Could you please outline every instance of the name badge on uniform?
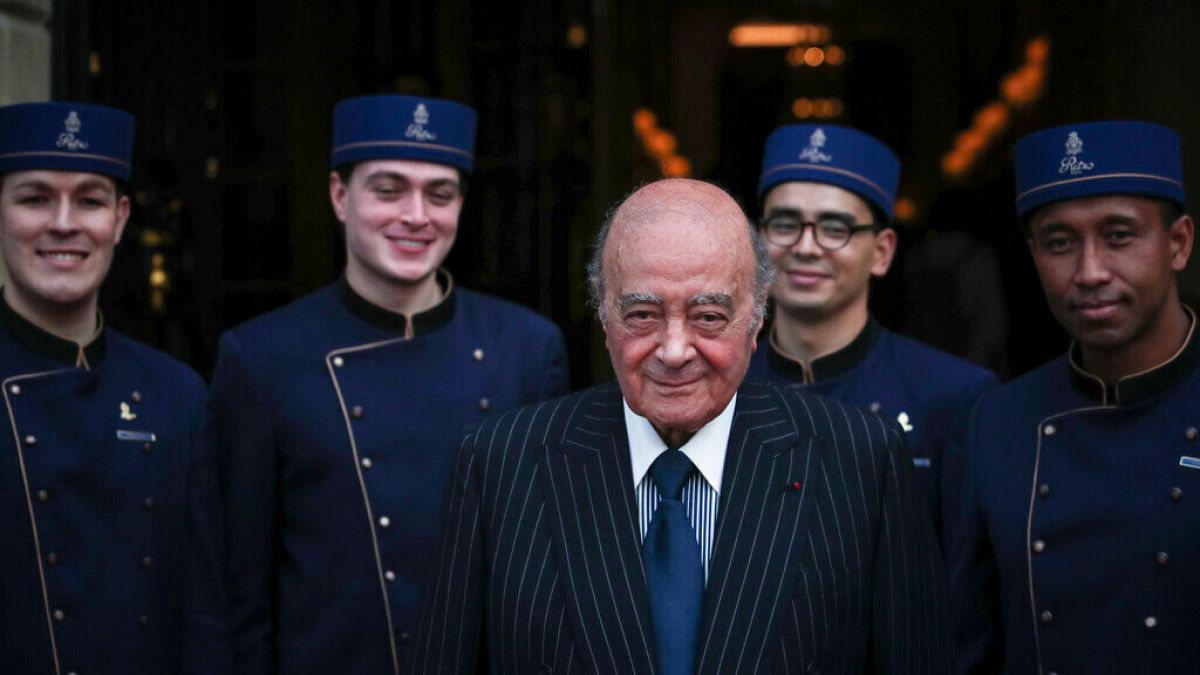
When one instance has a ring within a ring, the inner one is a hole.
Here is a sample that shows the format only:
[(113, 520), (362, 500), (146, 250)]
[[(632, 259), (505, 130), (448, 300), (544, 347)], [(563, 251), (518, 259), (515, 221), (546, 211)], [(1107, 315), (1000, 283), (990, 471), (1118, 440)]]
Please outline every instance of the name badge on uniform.
[(117, 440), (141, 442), (156, 442), (156, 434), (152, 432), (127, 430), (118, 429), (116, 432)]
[(1179, 465), (1182, 467), (1200, 470), (1200, 458), (1193, 457), (1184, 455), (1180, 457)]

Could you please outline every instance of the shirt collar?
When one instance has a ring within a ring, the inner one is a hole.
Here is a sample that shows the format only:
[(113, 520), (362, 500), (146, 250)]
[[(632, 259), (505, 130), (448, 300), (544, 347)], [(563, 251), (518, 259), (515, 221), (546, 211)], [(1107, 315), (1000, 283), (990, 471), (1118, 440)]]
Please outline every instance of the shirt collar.
[(817, 358), (807, 363), (785, 352), (778, 343), (773, 325), (769, 335), (769, 358), (774, 369), (807, 384), (832, 378), (847, 372), (867, 358), (878, 339), (880, 328), (874, 318), (869, 316), (867, 321), (860, 333), (846, 346), (832, 353)]
[(453, 319), (456, 297), (452, 275), (442, 267), (436, 271), (436, 280), (442, 293), (439, 303), (427, 310), (410, 315), (391, 311), (372, 303), (354, 290), (343, 275), (338, 282), (337, 290), (340, 298), (352, 312), (372, 324), (387, 331), (402, 334), (406, 339), (427, 333), (447, 325)]
[(106, 353), (106, 342), (103, 338), (104, 324), (102, 315), (97, 309), (97, 322), (95, 331), (88, 341), (82, 344), (56, 336), (42, 329), (18, 313), (0, 293), (0, 323), (19, 344), (29, 350), (70, 367), (81, 367), (90, 369), (99, 365)]
[(1191, 323), (1185, 340), (1177, 352), (1164, 362), (1144, 371), (1123, 377), (1109, 388), (1102, 379), (1083, 369), (1079, 344), (1073, 340), (1068, 353), (1071, 381), (1076, 390), (1104, 405), (1121, 406), (1134, 404), (1155, 397), (1172, 388), (1192, 373), (1200, 364), (1200, 345), (1194, 338), (1196, 330), (1196, 313), (1184, 304), (1183, 308)]
[[(714, 491), (720, 492), (726, 451), (737, 397), (736, 392), (723, 411), (694, 434), (679, 450), (685, 454), (697, 468)], [(634, 413), (623, 398), (624, 414), (630, 449), (634, 489), (641, 483), (653, 462), (667, 447), (649, 420)]]

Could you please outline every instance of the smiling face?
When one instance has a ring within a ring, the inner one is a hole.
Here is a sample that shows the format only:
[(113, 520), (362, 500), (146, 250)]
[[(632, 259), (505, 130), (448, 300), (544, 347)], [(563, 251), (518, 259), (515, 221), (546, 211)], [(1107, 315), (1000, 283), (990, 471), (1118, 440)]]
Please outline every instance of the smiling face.
[(1087, 352), (1101, 352), (1137, 362), (1158, 357), (1141, 355), (1169, 353), (1177, 346), (1171, 343), (1170, 319), (1180, 313), (1175, 274), (1185, 267), (1192, 247), (1193, 225), (1189, 217), (1183, 216), (1171, 223), (1164, 223), (1159, 201), (1135, 196), (1099, 196), (1061, 201), (1040, 208), (1030, 217), (1030, 249), (1053, 315)]
[(129, 199), (118, 193), (114, 179), (92, 173), (52, 171), (22, 171), (6, 174), (0, 187), (0, 239), (5, 265), (5, 298), (13, 308), (22, 313), (94, 308), (99, 288), (111, 265), (115, 246), (119, 241), (129, 215)]
[(745, 215), (727, 193), (700, 181), (671, 180), (654, 183), (633, 194), (617, 211), (603, 253), (606, 344), (623, 394), (631, 409), (651, 422), (660, 433), (679, 444), (726, 408), (745, 375), (759, 323), (754, 313), (755, 262)]
[(355, 166), (347, 183), (336, 171), (330, 174), (330, 196), (336, 216), (345, 226), (347, 249), (347, 276), (356, 287), (362, 287), (369, 295), (387, 297), (389, 288), (410, 287), (435, 283), (432, 277), (451, 249), (455, 240), (463, 198), (459, 175), (456, 169), (442, 164), (404, 160), (376, 160), (363, 162)]
[[(829, 252), (816, 244), (813, 228), (806, 228), (797, 242), (789, 247), (768, 243), (770, 254), (777, 268), (772, 293), (779, 311), (805, 319), (820, 320), (857, 307), (865, 312), (871, 276), (884, 276), (890, 266), (896, 243), (894, 230), (886, 229), (878, 232), (864, 231), (854, 234), (842, 248)], [(848, 190), (822, 183), (794, 181), (775, 186), (766, 195), (763, 206), (764, 218), (778, 212), (795, 212), (805, 222), (814, 222), (829, 217), (860, 225), (874, 223), (872, 212), (864, 200)]]

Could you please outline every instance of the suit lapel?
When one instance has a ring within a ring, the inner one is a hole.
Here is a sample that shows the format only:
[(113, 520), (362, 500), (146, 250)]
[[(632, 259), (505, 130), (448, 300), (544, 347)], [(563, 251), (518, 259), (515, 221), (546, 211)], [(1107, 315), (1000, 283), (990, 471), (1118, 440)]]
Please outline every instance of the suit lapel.
[(564, 588), (583, 660), (590, 663), (591, 672), (651, 673), (654, 669), (652, 627), (641, 557), (641, 541), (637, 521), (628, 444), (619, 389), (613, 385), (601, 387), (581, 399), (569, 419), (561, 439), (550, 438), (541, 456), (547, 470), (539, 472), (551, 519), (551, 530), (562, 573), (567, 581)]
[(789, 605), (797, 568), (793, 552), (804, 540), (805, 524), (812, 509), (817, 480), (809, 480), (819, 465), (824, 443), (815, 433), (804, 409), (793, 409), (795, 399), (787, 399), (765, 387), (745, 385), (740, 389), (726, 454), (717, 526), (700, 636), (699, 673), (758, 672), (771, 665), (761, 661), (772, 657), (781, 614)]

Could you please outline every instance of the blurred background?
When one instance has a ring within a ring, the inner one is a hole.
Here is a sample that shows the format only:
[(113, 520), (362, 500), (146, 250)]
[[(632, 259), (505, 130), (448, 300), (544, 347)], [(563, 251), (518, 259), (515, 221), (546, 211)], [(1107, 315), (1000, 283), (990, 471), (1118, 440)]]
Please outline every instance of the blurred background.
[[(316, 0), (134, 3), (114, 0), (0, 0), (0, 104), (51, 98), (98, 102), (126, 109), (138, 117), (133, 218), (101, 298), (110, 323), (209, 372), (220, 331), (320, 287), (339, 276), (345, 255), (327, 191), (332, 106), (343, 97), (386, 92), (430, 94), (468, 102), (480, 111), (477, 167), (448, 266), (459, 283), (524, 303), (552, 317), (567, 335), (576, 387), (609, 377), (602, 337), (585, 303), (584, 272), (589, 243), (608, 207), (640, 183), (665, 175), (701, 177), (724, 185), (756, 216), (755, 186), (764, 138), (775, 126), (799, 120), (852, 125), (884, 139), (901, 157), (904, 167), (897, 210), (901, 249), (890, 274), (873, 288), (872, 309), (884, 324), (1013, 377), (1063, 351), (1067, 340), (1048, 313), (1014, 217), (1010, 149), (1017, 137), (1046, 126), (1090, 119), (1138, 118), (1165, 124), (1181, 132), (1188, 192), (1200, 195), (1200, 60), (1191, 42), (1200, 28), (1200, 4), (1099, 0), (774, 0), (533, 0), (519, 4), (458, 0), (419, 3)], [(1196, 262), (1181, 278), (1185, 301), (1200, 296)]]

